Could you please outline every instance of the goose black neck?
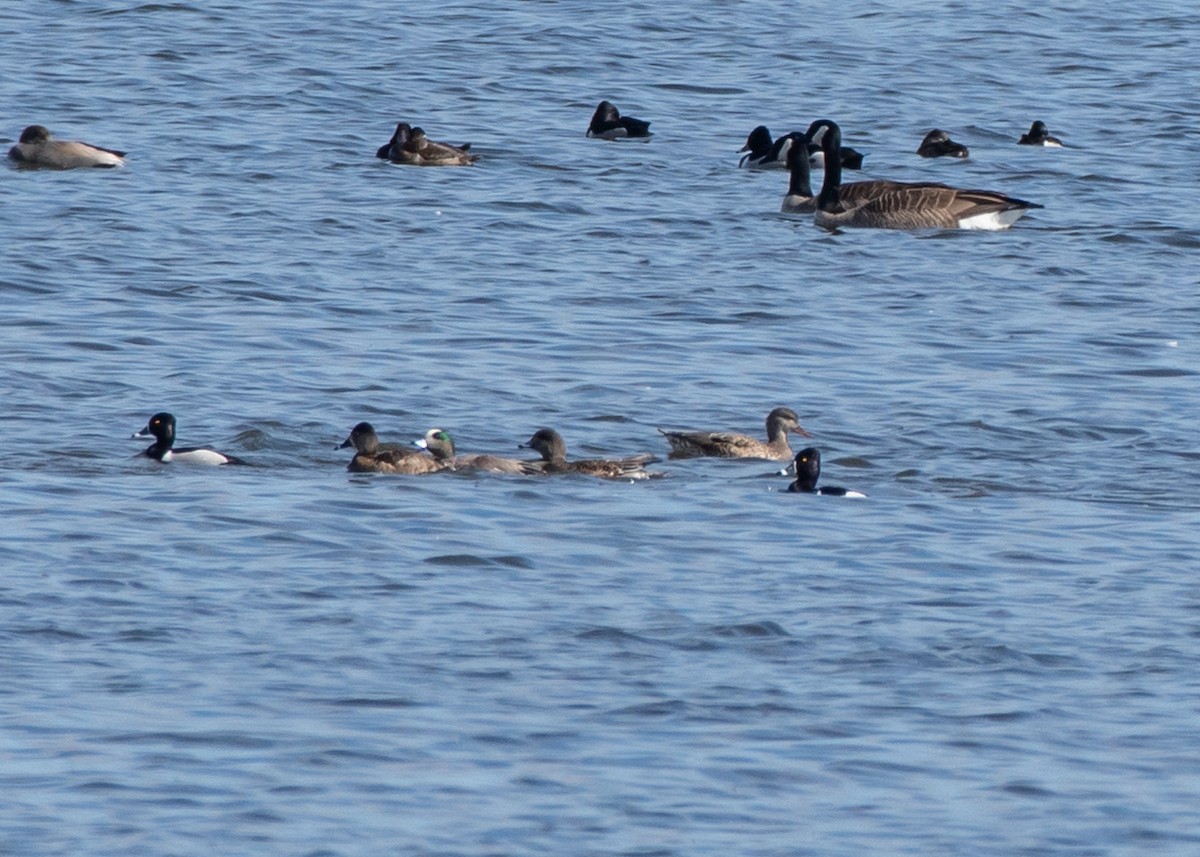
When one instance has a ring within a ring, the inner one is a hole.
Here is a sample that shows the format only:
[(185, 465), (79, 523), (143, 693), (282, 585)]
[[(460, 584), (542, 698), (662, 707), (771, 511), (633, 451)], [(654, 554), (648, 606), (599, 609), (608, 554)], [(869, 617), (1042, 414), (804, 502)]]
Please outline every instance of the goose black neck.
[(841, 138), (840, 128), (835, 122), (827, 121), (824, 135), (822, 136), (821, 143), (825, 163), (823, 184), (818, 200), (818, 208), (823, 211), (835, 210), (840, 202), (839, 192), (842, 169), (840, 156)]
[(789, 188), (789, 195), (796, 195), (804, 198), (811, 199), (813, 195), (811, 185), (810, 170), (807, 141), (802, 138), (792, 140), (787, 156), (787, 165), (790, 173)]

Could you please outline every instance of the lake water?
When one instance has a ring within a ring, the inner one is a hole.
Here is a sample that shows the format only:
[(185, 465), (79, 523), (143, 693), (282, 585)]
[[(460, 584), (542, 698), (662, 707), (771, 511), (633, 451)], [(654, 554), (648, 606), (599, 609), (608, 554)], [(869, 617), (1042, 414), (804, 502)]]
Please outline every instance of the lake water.
[[(0, 855), (592, 855), (1180, 855), (1200, 852), (1200, 459), (1196, 428), (1200, 309), (1196, 44), (1200, 15), (1193, 4), (847, 2), (823, 11), (778, 1), (609, 7), (576, 1), (407, 6), (364, 0), (334, 4), (56, 1), (0, 9), (3, 148), (29, 123), (131, 153), (121, 171), (3, 172), (0, 178), (0, 460)], [(778, 211), (786, 176), (737, 170), (737, 150), (757, 123), (779, 134), (833, 116), (872, 175), (998, 189), (1045, 205), (1004, 233), (827, 233)], [(629, 484), (578, 478), (352, 476), (337, 444), (364, 418), (392, 441), (446, 427), (463, 450), (511, 453), (540, 425), (557, 427), (577, 456), (658, 452), (663, 478)], [(770, 462), (668, 459), (656, 427), (760, 430), (766, 411), (793, 406), (825, 455), (825, 481), (867, 491), (867, 501), (790, 495)], [(161, 409), (179, 417), (180, 444), (210, 443), (257, 465), (249, 468), (160, 467), (129, 436)], [(395, 167), (372, 157), (401, 119), (482, 155), (471, 170)], [(649, 144), (585, 140), (587, 119), (601, 98), (654, 123)], [(972, 149), (968, 162), (916, 158), (919, 139), (935, 125)], [(1068, 143), (1061, 151), (1013, 145), (1035, 118)]]

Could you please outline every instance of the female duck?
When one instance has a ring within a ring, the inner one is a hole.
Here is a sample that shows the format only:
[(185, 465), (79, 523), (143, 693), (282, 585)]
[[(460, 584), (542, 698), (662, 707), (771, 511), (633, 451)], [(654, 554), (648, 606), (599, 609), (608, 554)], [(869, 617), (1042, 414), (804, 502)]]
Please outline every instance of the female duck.
[(176, 420), (171, 413), (161, 412), (151, 417), (146, 427), (132, 435), (133, 440), (152, 437), (156, 440), (143, 454), (162, 463), (180, 462), (209, 465), (246, 464), (243, 460), (206, 448), (199, 447), (174, 449), (176, 430)]
[(526, 475), (543, 471), (540, 463), (502, 457), (486, 454), (474, 454), (460, 455), (456, 454), (454, 442), (450, 435), (440, 428), (432, 428), (425, 433), (424, 437), (414, 442), (416, 446), (428, 450), (436, 460), (445, 463), (449, 468), (457, 471), (470, 470)]
[(827, 119), (828, 127), (822, 138), (826, 159), (824, 182), (819, 196), (814, 221), (824, 228), (854, 227), (900, 229), (947, 228), (996, 230), (1007, 228), (1029, 210), (1043, 206), (993, 191), (955, 188), (938, 183), (892, 183), (861, 202), (841, 198), (841, 168), (836, 158), (830, 156), (840, 145), (840, 127)]
[(353, 447), (356, 453), (346, 469), (352, 472), (369, 472), (395, 474), (422, 474), (444, 469), (448, 465), (412, 447), (382, 447), (372, 425), (367, 422), (361, 422), (354, 426), (349, 436), (336, 449)]
[(800, 426), (797, 414), (789, 408), (777, 407), (766, 416), (767, 442), (746, 435), (730, 432), (677, 432), (658, 429), (667, 439), (671, 447), (670, 459), (699, 457), (748, 458), (786, 460), (793, 456), (788, 441), (788, 432), (808, 437), (812, 436)]
[(652, 136), (649, 130), (650, 122), (626, 116), (621, 116), (615, 105), (605, 100), (600, 102), (595, 111), (585, 136), (611, 140), (622, 138), (648, 138)]
[(376, 157), (398, 163), (422, 166), (450, 166), (474, 164), (479, 156), (468, 153), (470, 143), (455, 146), (429, 139), (423, 129), (402, 122), (398, 123), (391, 139), (377, 150)]
[(570, 461), (566, 460), (566, 445), (559, 433), (552, 429), (542, 428), (535, 432), (528, 442), (518, 445), (522, 448), (530, 448), (542, 455), (543, 461), (536, 463), (540, 472), (551, 474), (580, 474), (612, 479), (647, 479), (652, 475), (644, 470), (644, 465), (657, 460), (652, 454), (646, 453), (619, 459), (587, 459)]
[(796, 476), (796, 480), (789, 485), (786, 491), (794, 493), (805, 493), (858, 498), (866, 497), (865, 493), (836, 486), (827, 486), (817, 487), (820, 475), (820, 453), (818, 449), (810, 447), (800, 451), (795, 457), (794, 464)]
[(1021, 136), (1018, 141), (1019, 144), (1049, 147), (1063, 147), (1063, 142), (1059, 139), (1050, 135), (1046, 124), (1042, 121), (1038, 120), (1033, 122), (1029, 131)]
[(918, 155), (925, 158), (947, 157), (964, 158), (969, 157), (969, 150), (967, 146), (952, 141), (947, 132), (940, 129), (933, 129), (926, 134), (917, 150)]
[(21, 166), (31, 168), (63, 169), (124, 166), (126, 153), (94, 146), (83, 142), (54, 140), (48, 129), (40, 125), (30, 125), (23, 130), (19, 142), (9, 150), (8, 157)]

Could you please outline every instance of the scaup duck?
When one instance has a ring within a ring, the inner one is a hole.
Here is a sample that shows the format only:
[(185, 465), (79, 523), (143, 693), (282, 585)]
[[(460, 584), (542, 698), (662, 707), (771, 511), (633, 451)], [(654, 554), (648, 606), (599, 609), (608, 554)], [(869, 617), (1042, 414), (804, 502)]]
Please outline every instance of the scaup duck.
[(380, 444), (376, 431), (370, 423), (363, 421), (354, 426), (349, 435), (336, 449), (353, 447), (356, 453), (346, 468), (352, 472), (369, 472), (395, 474), (424, 474), (444, 469), (448, 466), (431, 456), (410, 446), (402, 447), (391, 445), (387, 448)]
[(131, 439), (155, 438), (155, 442), (145, 450), (144, 455), (163, 463), (179, 462), (208, 465), (247, 464), (244, 460), (206, 448), (199, 447), (183, 448), (174, 448), (176, 429), (176, 419), (171, 413), (160, 412), (150, 418), (146, 427), (132, 435)]
[(863, 498), (868, 496), (861, 492), (836, 486), (816, 486), (820, 476), (820, 453), (818, 449), (811, 447), (802, 450), (795, 455), (794, 464), (796, 479), (787, 488), (787, 492), (819, 494), (830, 496), (840, 496), (858, 498)]
[(471, 470), (526, 475), (543, 471), (542, 462), (532, 462), (486, 454), (457, 454), (453, 440), (447, 432), (439, 428), (432, 428), (425, 433), (424, 437), (413, 442), (416, 446), (428, 450), (436, 460), (444, 462), (447, 466), (456, 471)]
[(1041, 205), (987, 190), (960, 189), (937, 183), (891, 183), (876, 194), (860, 201), (841, 198), (841, 166), (832, 155), (840, 144), (841, 134), (837, 123), (827, 120), (828, 126), (821, 139), (826, 156), (824, 181), (818, 199), (814, 222), (825, 228), (852, 227), (897, 229), (948, 228), (993, 230), (1006, 228), (1030, 210)]
[(645, 453), (618, 459), (585, 459), (568, 461), (566, 457), (566, 444), (557, 431), (549, 428), (541, 428), (532, 435), (528, 442), (520, 444), (518, 448), (530, 448), (542, 455), (540, 471), (547, 474), (580, 474), (612, 479), (647, 479), (652, 475), (644, 470), (645, 465), (658, 459), (653, 454)]
[(376, 157), (398, 163), (422, 166), (441, 166), (472, 165), (478, 160), (478, 156), (469, 153), (469, 143), (457, 146), (429, 139), (424, 130), (418, 127), (412, 127), (408, 122), (398, 123), (391, 139), (377, 150)]
[(1064, 145), (1061, 140), (1050, 135), (1046, 125), (1043, 121), (1039, 120), (1033, 122), (1029, 131), (1021, 136), (1018, 141), (1019, 144), (1049, 147), (1063, 147)]
[(63, 169), (124, 166), (126, 153), (95, 146), (84, 142), (54, 140), (48, 129), (40, 125), (31, 125), (24, 129), (17, 144), (11, 147), (8, 153), (9, 158), (21, 166), (31, 168)]
[(590, 122), (586, 136), (610, 140), (625, 138), (648, 138), (652, 136), (649, 130), (650, 122), (626, 116), (622, 117), (615, 105), (605, 99), (599, 103)]
[(925, 135), (917, 150), (918, 155), (925, 158), (947, 157), (964, 158), (969, 157), (969, 150), (967, 146), (952, 141), (947, 132), (940, 129), (933, 129)]
[(808, 437), (812, 436), (799, 423), (798, 415), (790, 408), (777, 407), (768, 414), (765, 421), (767, 436), (767, 442), (743, 434), (717, 431), (681, 432), (658, 429), (667, 439), (671, 447), (669, 457), (674, 459), (698, 457), (747, 458), (786, 460), (793, 456), (788, 440), (788, 432)]

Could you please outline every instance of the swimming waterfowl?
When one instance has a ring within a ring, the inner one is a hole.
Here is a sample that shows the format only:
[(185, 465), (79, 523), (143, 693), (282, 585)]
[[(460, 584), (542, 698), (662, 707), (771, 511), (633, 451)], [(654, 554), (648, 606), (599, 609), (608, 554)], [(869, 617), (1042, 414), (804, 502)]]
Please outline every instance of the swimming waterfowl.
[(396, 474), (423, 474), (445, 469), (446, 464), (413, 447), (400, 447), (382, 448), (373, 425), (364, 421), (354, 426), (349, 435), (336, 449), (353, 447), (356, 453), (346, 468), (352, 472), (370, 472)]
[(1059, 139), (1050, 135), (1046, 125), (1043, 121), (1039, 120), (1033, 122), (1029, 131), (1021, 136), (1018, 141), (1019, 144), (1052, 147), (1063, 147), (1063, 142)]
[(522, 448), (530, 448), (542, 455), (541, 472), (549, 474), (580, 474), (612, 479), (645, 479), (652, 475), (643, 469), (646, 464), (658, 460), (654, 455), (647, 453), (616, 459), (585, 459), (570, 461), (566, 460), (566, 445), (559, 433), (549, 428), (541, 428), (534, 433), (527, 443), (518, 445)]
[(767, 442), (743, 434), (717, 431), (683, 432), (660, 430), (671, 446), (670, 459), (699, 457), (748, 458), (787, 460), (793, 456), (788, 441), (788, 432), (807, 437), (812, 436), (800, 426), (798, 415), (788, 407), (777, 407), (766, 416)]
[(786, 166), (788, 153), (792, 147), (802, 136), (794, 132), (783, 135), (777, 140), (772, 139), (769, 129), (763, 124), (753, 129), (748, 136), (745, 144), (739, 153), (746, 153), (739, 161), (739, 167), (743, 166), (750, 169), (782, 168)]
[[(817, 168), (823, 168), (825, 161), (825, 155), (821, 143), (824, 130), (831, 120), (819, 119), (813, 121), (803, 136), (808, 143), (808, 149), (810, 157), (810, 166)], [(861, 170), (865, 155), (850, 147), (839, 145), (838, 150), (840, 163), (843, 169)]]
[(828, 126), (822, 138), (826, 161), (824, 181), (818, 199), (814, 222), (826, 228), (851, 227), (901, 229), (948, 228), (997, 230), (1008, 227), (1028, 211), (1041, 205), (987, 190), (960, 189), (937, 183), (896, 183), (861, 202), (841, 198), (841, 167), (831, 155), (840, 145), (840, 129), (835, 122), (827, 120)]
[[(781, 204), (781, 212), (791, 214), (814, 213), (817, 207), (817, 199), (811, 188), (811, 163), (806, 154), (806, 146), (798, 145), (790, 148), (787, 154), (787, 161), (789, 169), (789, 186)], [(841, 185), (840, 193), (848, 205), (865, 200), (899, 184), (895, 182), (883, 180), (868, 180)]]
[(867, 497), (864, 493), (838, 486), (816, 486), (820, 476), (820, 453), (818, 449), (811, 447), (802, 450), (795, 455), (794, 466), (796, 478), (787, 488), (787, 492), (798, 493), (810, 493), (831, 496), (839, 496), (859, 498)]
[(398, 123), (391, 139), (377, 150), (376, 157), (396, 163), (424, 166), (440, 166), (473, 165), (479, 156), (468, 153), (469, 143), (456, 146), (429, 139), (422, 128), (412, 127), (408, 122)]
[(17, 144), (9, 148), (8, 157), (21, 166), (31, 168), (63, 169), (124, 166), (126, 153), (95, 146), (83, 142), (54, 140), (48, 129), (40, 125), (31, 125), (24, 129)]
[(626, 116), (622, 117), (615, 105), (606, 100), (599, 103), (590, 122), (586, 136), (612, 140), (622, 138), (648, 138), (652, 136), (649, 130), (650, 122)]
[(246, 464), (243, 460), (204, 447), (174, 448), (176, 429), (176, 419), (171, 413), (160, 412), (150, 418), (146, 427), (132, 435), (131, 439), (155, 438), (155, 442), (145, 450), (144, 455), (163, 463), (178, 462), (209, 465)]
[(933, 129), (926, 134), (917, 150), (918, 155), (925, 158), (933, 158), (945, 156), (959, 158), (968, 158), (969, 150), (967, 146), (952, 141), (947, 132), (940, 129)]
[(457, 471), (470, 470), (479, 470), (491, 472), (526, 475), (543, 472), (542, 462), (515, 459), (486, 454), (472, 454), (460, 455), (456, 453), (454, 442), (450, 435), (440, 428), (432, 428), (425, 433), (424, 437), (414, 442), (416, 446), (427, 449), (437, 461), (443, 462), (450, 468)]

